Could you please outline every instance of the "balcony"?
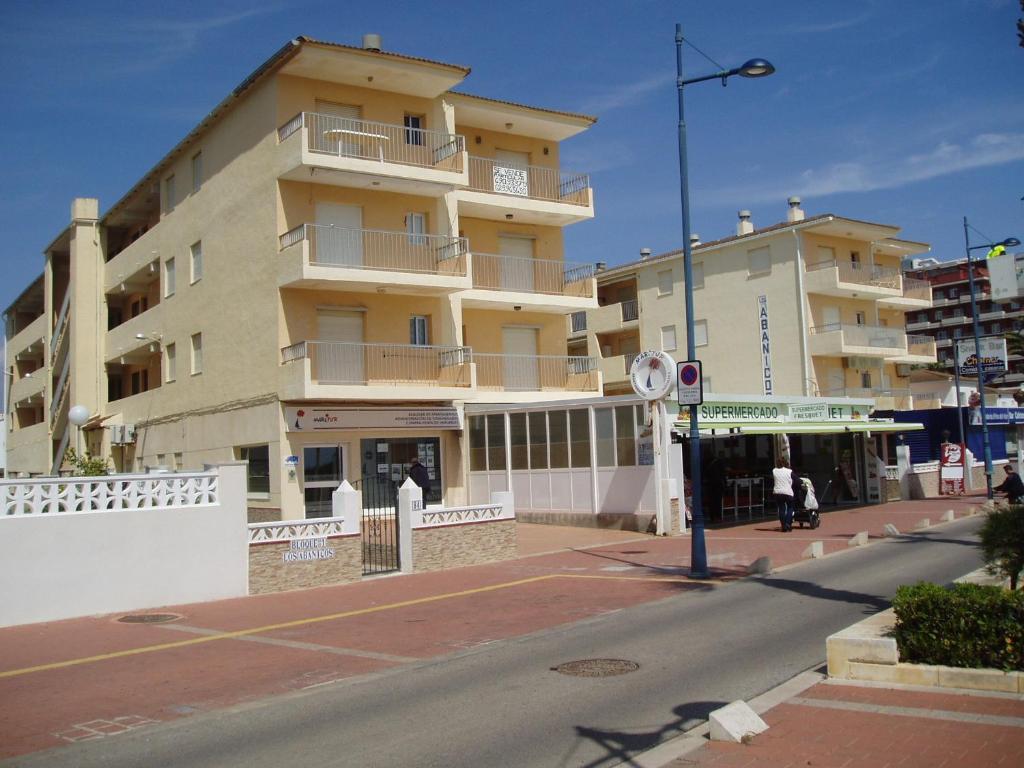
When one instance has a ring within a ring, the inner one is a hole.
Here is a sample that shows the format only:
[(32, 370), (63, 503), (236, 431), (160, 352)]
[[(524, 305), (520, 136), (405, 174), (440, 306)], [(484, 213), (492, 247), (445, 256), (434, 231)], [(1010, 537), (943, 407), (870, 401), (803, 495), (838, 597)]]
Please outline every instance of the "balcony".
[(459, 215), (503, 221), (512, 213), (516, 222), (558, 226), (563, 226), (592, 218), (594, 214), (592, 189), (588, 175), (563, 173), (554, 168), (539, 166), (505, 167), (493, 159), (469, 156), (468, 188), (457, 192)]
[(858, 356), (878, 358), (891, 358), (907, 355), (907, 337), (902, 329), (882, 326), (848, 325), (835, 323), (810, 328), (809, 348), (810, 354), (821, 356)]
[(329, 225), (303, 224), (280, 236), (279, 286), (283, 287), (371, 292), (387, 291), (393, 293), (428, 295), (441, 295), (470, 288), (471, 283), (467, 269), (467, 243), (465, 238), (364, 229), (346, 228)]
[(527, 402), (539, 399), (556, 399), (560, 396), (572, 397), (587, 393), (601, 393), (602, 381), (596, 358), (580, 356), (541, 356), (474, 353), (473, 358), (477, 371), (478, 400), (495, 402), (494, 391), (505, 393), (497, 399), (501, 402)]
[(846, 387), (828, 390), (822, 394), (825, 396), (859, 398), (871, 398), (875, 400), (874, 410), (911, 410), (914, 406), (914, 401), (910, 388), (885, 388), (871, 387), (865, 388)]
[(903, 296), (895, 297), (879, 298), (879, 305), (898, 309), (927, 308), (933, 307), (931, 284), (927, 281), (900, 275)]
[(14, 380), (10, 384), (8, 399), (12, 409), (43, 405), (45, 392), (45, 385), (47, 374), (45, 369), (40, 369), (30, 374)]
[(856, 262), (829, 260), (806, 266), (806, 291), (810, 293), (848, 298), (871, 298), (876, 299), (903, 300), (902, 276), (899, 270), (863, 264)]
[(598, 334), (613, 333), (638, 327), (638, 306), (636, 298), (624, 301), (600, 306), (588, 312), (587, 323), (588, 330)]
[(947, 317), (941, 318), (939, 322), (941, 326), (950, 326), (961, 325), (970, 322), (970, 317), (966, 315), (958, 315), (951, 317)]
[(923, 321), (906, 322), (906, 328), (908, 331), (915, 330), (921, 330), (925, 329), (929, 327), (933, 324), (931, 320), (927, 320)]
[(636, 357), (636, 353), (627, 353), (598, 358), (598, 363), (602, 378), (603, 384), (606, 389), (628, 386), (629, 378), (629, 372), (633, 362)]
[(937, 362), (937, 340), (927, 335), (907, 335), (907, 348), (905, 354), (893, 358), (891, 362), (914, 364), (929, 364)]
[[(159, 331), (162, 327), (161, 323), (162, 315), (160, 304), (137, 316), (126, 321), (107, 332), (105, 344), (105, 362), (126, 365), (135, 365), (144, 363), (160, 350)], [(142, 335), (141, 339), (137, 338), (138, 333)]]
[(23, 359), (37, 359), (41, 361), (45, 359), (44, 345), (47, 324), (45, 314), (41, 314), (25, 327), (12, 336), (7, 342), (7, 354), (8, 360)]
[(1003, 319), (1006, 315), (1005, 310), (1001, 309), (991, 309), (980, 313), (978, 316), (981, 321)]
[(462, 307), (481, 309), (507, 309), (511, 306), (519, 306), (526, 310), (561, 314), (575, 310), (596, 307), (596, 284), (593, 265), (569, 263), (553, 259), (515, 257), (473, 252), (472, 257), (472, 289), (462, 294)]
[(322, 341), (303, 341), (283, 349), (280, 385), (282, 399), (306, 400), (311, 399), (333, 400), (342, 399), (377, 400), (462, 400), (470, 397), (475, 387), (475, 374), (470, 350), (466, 347), (401, 345), (395, 344)]
[(372, 188), (378, 190), (437, 197), (467, 184), (468, 178), (464, 136), (410, 128), (399, 125), (304, 112), (291, 119), (278, 130), (279, 150), (277, 178), (349, 187)]
[(24, 473), (44, 474), (50, 471), (50, 434), (48, 424), (44, 421), (36, 424), (9, 431), (6, 437), (7, 463), (7, 471), (12, 476), (16, 473)]

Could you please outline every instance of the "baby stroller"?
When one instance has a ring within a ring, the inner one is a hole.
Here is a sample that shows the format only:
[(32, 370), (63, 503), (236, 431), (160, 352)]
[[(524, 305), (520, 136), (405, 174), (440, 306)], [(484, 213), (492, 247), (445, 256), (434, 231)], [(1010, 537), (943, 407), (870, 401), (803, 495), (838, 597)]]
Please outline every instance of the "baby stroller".
[(812, 530), (820, 526), (819, 506), (811, 480), (803, 476), (800, 480), (800, 488), (796, 489), (794, 496), (795, 509), (793, 521), (798, 523), (802, 529), (806, 522)]

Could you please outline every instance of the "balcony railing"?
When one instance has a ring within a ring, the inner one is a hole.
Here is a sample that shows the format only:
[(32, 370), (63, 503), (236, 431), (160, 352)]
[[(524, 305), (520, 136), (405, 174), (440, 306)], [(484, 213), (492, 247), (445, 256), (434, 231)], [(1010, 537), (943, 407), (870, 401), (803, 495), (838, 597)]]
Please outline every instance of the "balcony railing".
[(928, 281), (904, 276), (903, 279), (903, 294), (905, 298), (921, 300), (931, 301), (931, 285)]
[(638, 303), (637, 299), (632, 299), (621, 302), (621, 316), (622, 322), (634, 321), (638, 319)]
[(414, 385), (426, 387), (451, 386), (470, 386), (469, 376), (462, 373), (462, 366), (472, 361), (472, 351), (467, 347), (431, 346), (320, 341), (304, 341), (282, 349), (282, 364), (308, 357), (311, 367), (311, 380), (319, 384), (364, 385)]
[(467, 242), (465, 238), (367, 229), (348, 228), (329, 225), (304, 224), (280, 236), (280, 246), (283, 250), (304, 241), (309, 241), (309, 264), (320, 266), (462, 276), (466, 275)]
[(516, 257), (473, 252), (473, 288), (558, 295), (568, 295), (590, 298), (593, 294), (593, 284), (594, 266), (590, 264), (571, 264), (559, 260)]
[(469, 156), (469, 187), (473, 190), (586, 206), (590, 203), (587, 191), (590, 186), (589, 176), (585, 174), (572, 174), (541, 166), (523, 166), (511, 167), (493, 159)]
[(474, 353), (473, 358), (476, 364), (478, 388), (509, 391), (597, 391), (597, 358), (578, 356), (541, 356)]
[(56, 357), (56, 352), (67, 328), (69, 307), (70, 306), (71, 290), (68, 289), (63, 300), (54, 329), (51, 336), (50, 345), (51, 363), (55, 361)]
[(577, 333), (587, 331), (587, 315), (586, 311), (577, 311), (570, 314), (571, 333)]
[(863, 398), (890, 398), (898, 400), (906, 399), (911, 396), (911, 390), (907, 388), (861, 387), (843, 387), (829, 389), (823, 392), (823, 396), (840, 397)]
[(926, 335), (907, 335), (907, 347), (909, 355), (935, 356), (936, 352), (936, 341), (934, 337)]
[(461, 135), (411, 128), (400, 125), (348, 118), (304, 111), (290, 120), (278, 130), (279, 141), (283, 141), (298, 130), (306, 130), (308, 150), (314, 153), (447, 170), (459, 173), (463, 171), (462, 153), (465, 149), (465, 138)]
[(811, 335), (823, 335), (837, 333), (842, 335), (843, 346), (890, 348), (904, 348), (906, 344), (906, 335), (903, 329), (883, 326), (851, 325), (836, 323), (813, 327), (810, 330)]
[(841, 260), (828, 260), (808, 265), (805, 270), (809, 272), (832, 268), (836, 269), (839, 281), (895, 290), (901, 290), (901, 272), (895, 269)]

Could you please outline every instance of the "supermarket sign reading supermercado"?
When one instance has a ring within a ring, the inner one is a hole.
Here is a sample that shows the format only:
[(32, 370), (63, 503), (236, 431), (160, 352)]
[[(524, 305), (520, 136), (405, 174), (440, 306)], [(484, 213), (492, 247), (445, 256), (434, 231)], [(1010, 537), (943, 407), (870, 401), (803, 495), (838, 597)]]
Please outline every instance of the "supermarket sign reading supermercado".
[[(698, 420), (703, 423), (768, 423), (826, 421), (838, 420), (845, 421), (866, 420), (868, 407), (846, 404), (824, 402), (820, 403), (801, 404), (741, 402), (708, 402), (698, 406)], [(688, 417), (688, 409), (684, 408), (680, 410), (680, 418)]]

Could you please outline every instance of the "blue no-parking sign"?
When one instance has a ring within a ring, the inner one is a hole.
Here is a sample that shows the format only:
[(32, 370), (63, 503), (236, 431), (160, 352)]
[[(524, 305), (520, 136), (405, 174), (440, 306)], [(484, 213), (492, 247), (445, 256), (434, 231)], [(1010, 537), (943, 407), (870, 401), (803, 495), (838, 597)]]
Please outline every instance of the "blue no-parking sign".
[(684, 361), (677, 364), (677, 399), (680, 406), (698, 405), (703, 403), (703, 383), (701, 363), (698, 359), (690, 361)]

